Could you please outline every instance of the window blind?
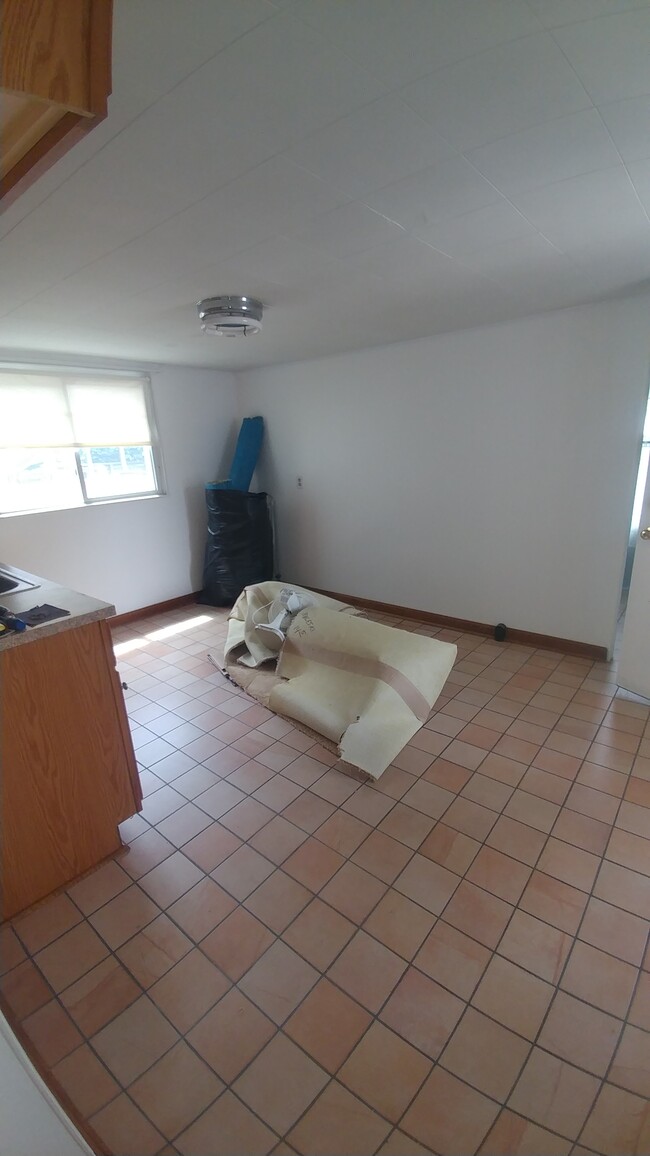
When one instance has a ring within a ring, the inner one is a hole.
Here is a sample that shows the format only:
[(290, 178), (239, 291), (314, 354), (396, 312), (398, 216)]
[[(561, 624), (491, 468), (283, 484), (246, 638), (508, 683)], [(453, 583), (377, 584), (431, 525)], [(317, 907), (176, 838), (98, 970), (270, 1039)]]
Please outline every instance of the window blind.
[(142, 375), (116, 376), (85, 374), (26, 373), (0, 369), (0, 448), (86, 447), (152, 445), (146, 402), (145, 385), (148, 379)]

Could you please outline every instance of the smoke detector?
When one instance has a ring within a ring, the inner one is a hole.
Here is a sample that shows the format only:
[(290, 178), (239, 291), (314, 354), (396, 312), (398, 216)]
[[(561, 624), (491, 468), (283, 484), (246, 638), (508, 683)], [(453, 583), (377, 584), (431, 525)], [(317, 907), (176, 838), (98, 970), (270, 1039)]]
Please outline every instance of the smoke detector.
[(257, 299), (245, 296), (224, 295), (204, 299), (198, 303), (197, 307), (202, 330), (207, 333), (228, 336), (248, 336), (259, 332), (262, 327), (263, 304)]

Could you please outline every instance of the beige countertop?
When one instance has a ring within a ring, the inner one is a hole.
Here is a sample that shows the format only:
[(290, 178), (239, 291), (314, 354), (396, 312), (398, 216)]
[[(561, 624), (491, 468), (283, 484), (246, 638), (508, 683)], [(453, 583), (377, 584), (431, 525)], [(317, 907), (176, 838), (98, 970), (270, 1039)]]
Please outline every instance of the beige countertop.
[(0, 562), (0, 579), (5, 575), (25, 583), (31, 583), (29, 588), (6, 593), (0, 592), (0, 605), (4, 606), (17, 617), (21, 617), (21, 613), (46, 603), (71, 613), (67, 615), (30, 628), (22, 632), (7, 631), (0, 638), (0, 651), (39, 640), (44, 637), (109, 617), (115, 614), (115, 607), (111, 605)]

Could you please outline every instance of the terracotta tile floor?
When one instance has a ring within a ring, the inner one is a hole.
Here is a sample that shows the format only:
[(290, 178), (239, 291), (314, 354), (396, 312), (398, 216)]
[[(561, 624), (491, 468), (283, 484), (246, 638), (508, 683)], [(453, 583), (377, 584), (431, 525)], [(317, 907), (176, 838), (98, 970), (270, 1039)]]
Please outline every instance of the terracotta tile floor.
[(58, 1082), (113, 1156), (261, 1156), (270, 1152), (326, 1156), (436, 1154), (440, 1156), (619, 1156), (650, 1153), (650, 727), (648, 703), (617, 689), (614, 666), (407, 622), (400, 625), (458, 643), (458, 661), (429, 721), (374, 787), (342, 777), (328, 751), (230, 685), (205, 658), (224, 639), (226, 611), (192, 607), (114, 631), (145, 796), (144, 811), (123, 825), (124, 850), (84, 879), (1, 928), (3, 998)]

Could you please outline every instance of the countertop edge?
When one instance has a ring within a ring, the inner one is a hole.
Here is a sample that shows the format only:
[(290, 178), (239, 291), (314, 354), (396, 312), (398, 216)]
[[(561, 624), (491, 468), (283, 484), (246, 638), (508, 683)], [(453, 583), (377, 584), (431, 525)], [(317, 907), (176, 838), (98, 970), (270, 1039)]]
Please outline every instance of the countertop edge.
[(6, 575), (28, 584), (29, 588), (19, 590), (15, 593), (7, 592), (0, 595), (0, 603), (18, 618), (36, 605), (48, 604), (62, 610), (62, 615), (19, 632), (7, 630), (0, 638), (0, 652), (38, 641), (44, 638), (114, 616), (116, 611), (114, 606), (48, 580), (7, 565), (0, 564), (0, 569)]
[(86, 613), (74, 614), (52, 620), (34, 627), (29, 627), (24, 631), (19, 632), (11, 631), (6, 633), (0, 640), (0, 652), (15, 648), (21, 645), (39, 641), (44, 638), (48, 637), (98, 621), (112, 617), (115, 613), (115, 607), (107, 606)]

